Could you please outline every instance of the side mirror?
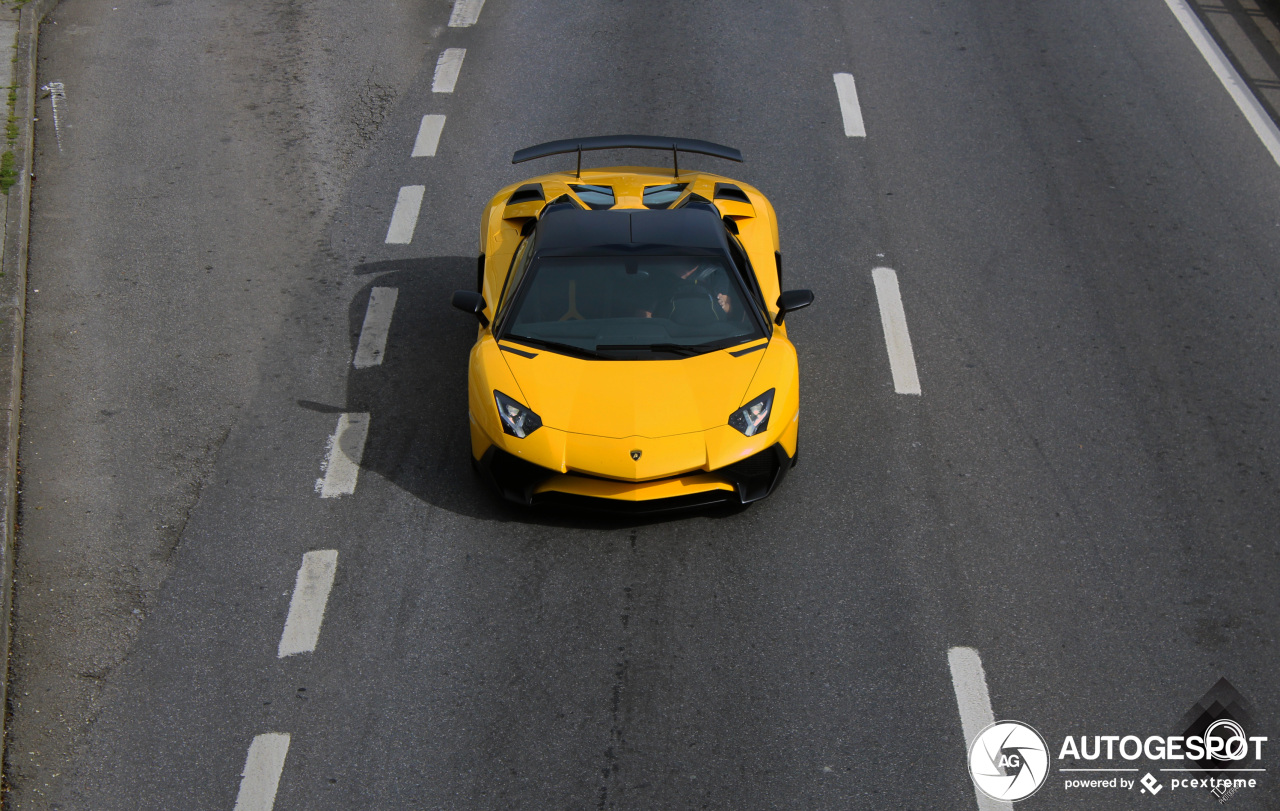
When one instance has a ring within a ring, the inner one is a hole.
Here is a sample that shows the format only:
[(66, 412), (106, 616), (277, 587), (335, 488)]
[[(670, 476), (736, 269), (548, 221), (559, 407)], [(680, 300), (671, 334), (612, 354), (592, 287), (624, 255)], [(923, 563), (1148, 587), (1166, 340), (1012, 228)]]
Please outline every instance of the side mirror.
[(453, 293), (451, 301), (453, 307), (473, 315), (478, 319), (482, 327), (487, 327), (489, 322), (483, 311), (487, 305), (481, 293), (468, 290), (460, 290)]
[(779, 310), (775, 320), (775, 324), (782, 324), (785, 316), (789, 312), (809, 306), (814, 300), (814, 293), (810, 290), (798, 289), (783, 292), (777, 300), (776, 305)]

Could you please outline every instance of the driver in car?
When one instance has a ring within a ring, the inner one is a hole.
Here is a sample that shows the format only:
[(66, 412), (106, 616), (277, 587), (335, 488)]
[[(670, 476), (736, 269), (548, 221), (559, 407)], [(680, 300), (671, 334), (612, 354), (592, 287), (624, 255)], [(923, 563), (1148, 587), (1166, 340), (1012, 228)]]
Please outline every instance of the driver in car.
[(733, 305), (729, 292), (729, 286), (723, 266), (714, 260), (702, 260), (691, 258), (688, 265), (675, 265), (666, 267), (664, 273), (666, 277), (661, 294), (652, 297), (654, 302), (639, 310), (637, 316), (651, 318), (658, 309), (658, 302), (665, 302), (668, 306), (682, 287), (695, 286), (707, 291), (715, 301), (725, 316), (720, 320), (727, 320), (733, 313)]

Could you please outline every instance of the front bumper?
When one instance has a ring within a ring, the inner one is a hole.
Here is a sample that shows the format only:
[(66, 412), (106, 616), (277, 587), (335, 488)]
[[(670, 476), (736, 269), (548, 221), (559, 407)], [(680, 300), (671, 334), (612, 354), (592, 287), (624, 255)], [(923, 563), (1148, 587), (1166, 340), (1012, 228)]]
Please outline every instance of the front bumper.
[(712, 471), (698, 471), (670, 477), (637, 482), (591, 476), (578, 473), (564, 473), (539, 466), (491, 445), (476, 463), (481, 475), (504, 499), (527, 506), (562, 506), (585, 510), (637, 514), (648, 514), (677, 511), (720, 504), (748, 504), (766, 497), (775, 490), (794, 463), (780, 442), (739, 461)]

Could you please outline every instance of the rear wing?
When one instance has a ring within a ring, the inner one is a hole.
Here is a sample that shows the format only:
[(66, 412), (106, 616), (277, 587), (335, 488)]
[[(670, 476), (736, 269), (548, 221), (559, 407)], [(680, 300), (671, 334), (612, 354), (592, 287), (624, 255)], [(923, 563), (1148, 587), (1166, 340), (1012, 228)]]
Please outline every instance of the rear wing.
[(576, 152), (578, 157), (577, 174), (581, 176), (581, 152), (614, 149), (639, 149), (670, 150), (673, 156), (674, 172), (678, 178), (678, 152), (703, 154), (737, 162), (743, 162), (741, 152), (734, 148), (702, 140), (644, 135), (612, 135), (553, 141), (521, 149), (515, 152), (512, 159), (513, 164), (549, 156)]

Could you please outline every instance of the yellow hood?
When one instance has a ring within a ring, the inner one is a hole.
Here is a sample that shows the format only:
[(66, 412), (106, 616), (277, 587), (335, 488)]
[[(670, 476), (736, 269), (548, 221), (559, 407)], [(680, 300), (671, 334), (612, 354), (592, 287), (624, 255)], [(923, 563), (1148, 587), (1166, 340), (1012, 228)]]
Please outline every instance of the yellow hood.
[(726, 349), (683, 359), (630, 361), (581, 359), (541, 350), (526, 349), (538, 354), (530, 359), (508, 352), (501, 353), (521, 390), (524, 403), (540, 416), (544, 425), (566, 432), (612, 438), (641, 437), (655, 438), (702, 431), (726, 424), (730, 413), (740, 406), (765, 351), (755, 351), (736, 358)]

